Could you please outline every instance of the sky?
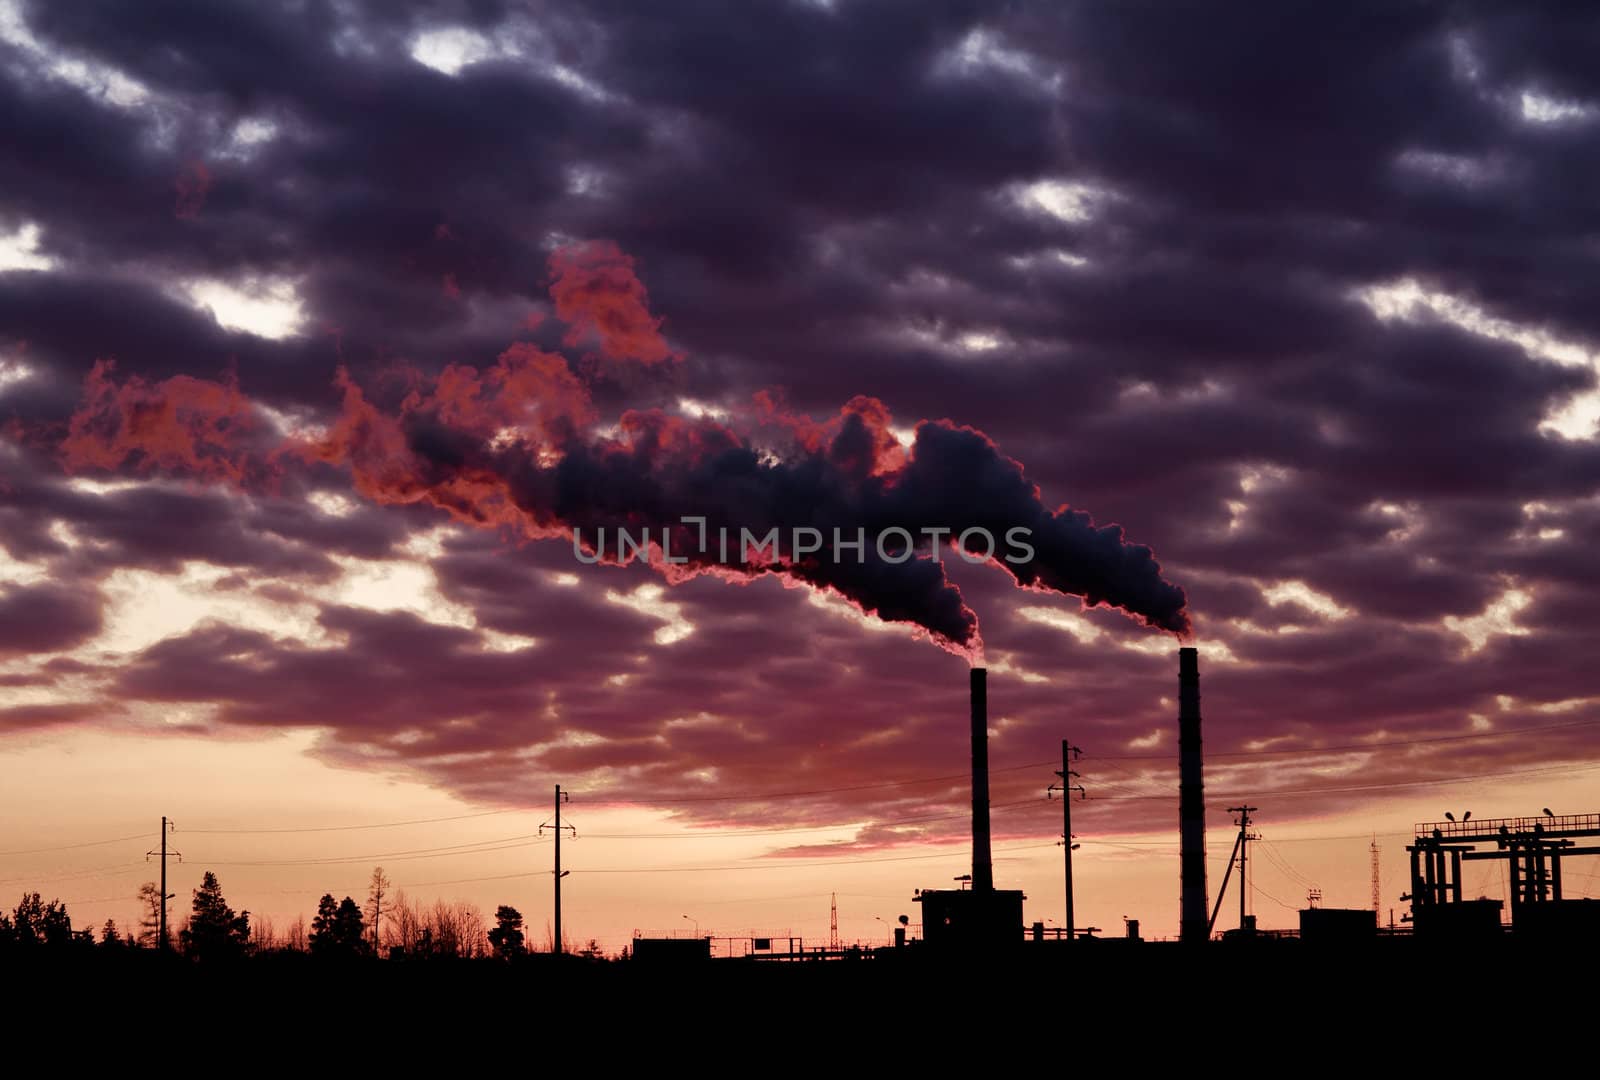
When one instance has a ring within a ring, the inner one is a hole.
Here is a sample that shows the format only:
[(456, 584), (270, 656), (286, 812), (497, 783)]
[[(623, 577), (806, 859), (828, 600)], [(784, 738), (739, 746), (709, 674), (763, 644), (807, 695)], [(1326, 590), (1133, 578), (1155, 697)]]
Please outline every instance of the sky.
[[(989, 668), (996, 883), (1027, 891), (1027, 920), (1062, 922), (1061, 803), (1044, 798), (1065, 737), (1083, 749), (1073, 813), (1079, 925), (1177, 932), (1176, 652), (1200, 649), (1213, 892), (1232, 840), (1226, 807), (1248, 798), (1265, 841), (1249, 899), (1263, 926), (1292, 926), (1310, 888), (1335, 907), (1370, 903), (1369, 844), (1381, 845), (1383, 907), (1401, 910), (1405, 838), (1417, 821), (1596, 810), (1595, 548), (1600, 532), (1596, 319), (1584, 285), (1596, 272), (1600, 20), (1580, 6), (973, 3), (796, 0), (726, 8), (704, 3), (0, 3), (0, 704), (0, 887), (61, 896), (80, 925), (133, 918), (163, 813), (174, 819), (179, 897), (214, 868), (231, 903), (284, 925), (325, 891), (360, 896), (376, 863), (412, 896), (519, 906), (538, 936), (550, 913), (550, 799), (560, 783), (579, 839), (564, 848), (569, 934), (619, 949), (635, 931), (825, 935), (835, 894), (842, 937), (881, 941), (916, 889), (944, 887), (967, 868), (967, 666)], [(646, 556), (595, 563), (581, 541), (622, 524), (686, 531), (684, 514), (738, 529), (1029, 525), (1039, 550), (1024, 566), (924, 543), (907, 562), (802, 560), (751, 569)], [(1491, 867), (1468, 890), (1504, 895)], [(1568, 886), (1600, 896), (1592, 865)]]

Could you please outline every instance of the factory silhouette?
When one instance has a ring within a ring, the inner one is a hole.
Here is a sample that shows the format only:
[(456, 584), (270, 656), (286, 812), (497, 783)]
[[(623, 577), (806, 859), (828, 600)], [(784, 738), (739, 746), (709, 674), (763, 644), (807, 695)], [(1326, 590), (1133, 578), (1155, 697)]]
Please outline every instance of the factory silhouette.
[[(734, 968), (803, 966), (861, 969), (850, 960), (913, 970), (979, 964), (1042, 970), (1067, 957), (1090, 966), (1184, 962), (1203, 953), (1226, 967), (1348, 951), (1383, 952), (1396, 961), (1418, 949), (1494, 958), (1529, 945), (1600, 946), (1600, 900), (1567, 898), (1563, 891), (1563, 860), (1600, 854), (1600, 813), (1476, 819), (1470, 814), (1416, 825), (1409, 855), (1408, 913), (1381, 925), (1376, 843), (1371, 907), (1354, 909), (1323, 908), (1318, 891), (1310, 891), (1296, 930), (1258, 930), (1245, 901), (1253, 805), (1227, 807), (1239, 832), (1214, 898), (1207, 881), (1205, 788), (1198, 650), (1188, 646), (1179, 650), (1179, 738), (1180, 932), (1176, 941), (1145, 941), (1136, 918), (1127, 918), (1120, 934), (1074, 924), (1071, 805), (1082, 790), (1071, 767), (1076, 749), (1063, 741), (1060, 780), (1049, 792), (1061, 798), (1067, 922), (1058, 928), (1027, 920), (1023, 891), (995, 887), (990, 828), (987, 670), (974, 666), (969, 675), (971, 776), (971, 868), (951, 887), (915, 889), (908, 898), (920, 907), (920, 923), (899, 915), (888, 946), (840, 943), (836, 903), (827, 942), (784, 936), (715, 937), (698, 932), (635, 936), (621, 956), (629, 969), (709, 973)], [(573, 827), (561, 820), (566, 793), (557, 785), (553, 815), (540, 830), (554, 835), (554, 927), (543, 955), (525, 948), (521, 913), (502, 906), (494, 930), (474, 929), (492, 949), (442, 948), (440, 938), (453, 931), (425, 927), (402, 944), (380, 949), (379, 921), (396, 916), (378, 897), (370, 941), (364, 935), (361, 909), (348, 896), (341, 905), (326, 895), (310, 943), (309, 956), (422, 961), (442, 956), (481, 955), (548, 963), (571, 951), (562, 933), (561, 837)], [(242, 960), (254, 953), (247, 913), (237, 916), (226, 906), (214, 875), (195, 894), (195, 917), (173, 943), (166, 904), (151, 908), (150, 949), (91, 950), (153, 957), (175, 953)], [(65, 909), (26, 893), (13, 918), (0, 917), (0, 955), (62, 956), (64, 950), (16, 948), (32, 944), (89, 943), (88, 931), (72, 932)], [(1483, 860), (1505, 863), (1509, 900), (1467, 897), (1463, 889), (1463, 865)], [(146, 886), (150, 895), (167, 897), (168, 821), (163, 818), (161, 846), (148, 854), (160, 860), (162, 884)], [(1239, 899), (1238, 926), (1216, 932), (1230, 880)], [(605, 958), (591, 943), (580, 958), (597, 963)]]
[[(871, 950), (872, 956), (893, 958), (903, 950), (933, 958), (1024, 960), (1030, 951), (1054, 951), (1072, 942), (1084, 949), (1136, 944), (1149, 949), (1193, 949), (1218, 940), (1223, 946), (1359, 946), (1384, 942), (1397, 949), (1408, 943), (1449, 948), (1491, 947), (1498, 942), (1531, 940), (1600, 943), (1600, 900), (1566, 898), (1562, 886), (1562, 859), (1600, 855), (1600, 843), (1579, 844), (1600, 837), (1600, 813), (1503, 818), (1420, 823), (1406, 850), (1410, 859), (1409, 912), (1399, 925), (1380, 926), (1381, 899), (1376, 881), (1369, 909), (1324, 908), (1313, 890), (1294, 931), (1259, 931), (1244, 902), (1251, 818), (1258, 806), (1228, 807), (1240, 829), (1214, 904), (1208, 892), (1202, 726), (1198, 649), (1179, 649), (1180, 863), (1180, 933), (1177, 943), (1143, 941), (1138, 919), (1126, 919), (1122, 935), (1096, 936), (1098, 929), (1073, 926), (1070, 816), (1063, 834), (1068, 920), (1060, 929), (1025, 923), (1023, 892), (994, 887), (989, 808), (987, 670), (977, 666), (970, 671), (972, 794), (972, 865), (959, 888), (918, 889), (911, 898), (922, 906), (921, 940), (910, 940), (906, 925), (895, 928), (893, 947)], [(1462, 863), (1494, 859), (1508, 864), (1510, 907), (1508, 923), (1503, 901), (1463, 895)], [(744, 957), (779, 961), (854, 958), (860, 948), (814, 947), (754, 938)], [(640, 960), (710, 960), (708, 940), (637, 938), (634, 955)], [(1234, 867), (1238, 866), (1239, 925), (1216, 935), (1216, 925)], [(1060, 792), (1068, 808), (1072, 797), (1071, 747), (1064, 745)]]

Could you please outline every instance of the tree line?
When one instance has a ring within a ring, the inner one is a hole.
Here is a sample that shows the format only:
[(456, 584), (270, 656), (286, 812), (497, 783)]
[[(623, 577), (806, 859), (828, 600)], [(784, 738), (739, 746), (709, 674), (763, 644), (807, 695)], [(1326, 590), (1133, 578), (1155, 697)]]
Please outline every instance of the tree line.
[[(266, 916), (252, 920), (250, 911), (236, 911), (226, 902), (218, 876), (208, 870), (193, 893), (189, 910), (161, 940), (163, 896), (155, 882), (143, 883), (138, 892), (141, 914), (138, 925), (120, 929), (110, 918), (98, 929), (74, 929), (67, 907), (58, 899), (46, 903), (39, 892), (25, 893), (9, 915), (0, 910), (0, 952), (40, 949), (115, 950), (164, 948), (195, 961), (213, 962), (279, 954), (306, 953), (321, 959), (392, 959), (493, 958), (508, 961), (537, 950), (528, 942), (522, 913), (507, 904), (498, 906), (491, 924), (476, 906), (464, 901), (421, 903), (394, 889), (381, 867), (374, 869), (364, 906), (348, 895), (337, 901), (331, 893), (323, 894), (309, 926), (302, 915), (280, 932)], [(594, 940), (577, 953), (595, 960), (602, 956)], [(547, 929), (544, 952), (554, 949)]]

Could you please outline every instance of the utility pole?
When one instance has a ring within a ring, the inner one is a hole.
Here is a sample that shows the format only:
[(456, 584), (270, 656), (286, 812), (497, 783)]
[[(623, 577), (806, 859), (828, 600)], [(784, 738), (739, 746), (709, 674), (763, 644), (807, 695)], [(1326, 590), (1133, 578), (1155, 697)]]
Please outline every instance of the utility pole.
[(560, 816), (562, 801), (562, 793), (559, 784), (555, 786), (554, 809), (554, 938), (553, 951), (556, 956), (560, 956), (564, 949), (561, 922), (561, 898), (562, 878), (560, 858), (561, 838), (561, 827)]
[(1066, 939), (1072, 941), (1075, 935), (1074, 903), (1072, 873), (1072, 853), (1074, 849), (1070, 810), (1072, 791), (1076, 790), (1082, 799), (1086, 797), (1086, 792), (1082, 785), (1071, 782), (1080, 775), (1071, 769), (1071, 763), (1081, 756), (1081, 749), (1071, 745), (1069, 739), (1062, 739), (1062, 769), (1056, 772), (1062, 783), (1047, 788), (1047, 799), (1057, 791), (1061, 791), (1063, 806), (1063, 839), (1065, 875)]
[(1249, 890), (1247, 872), (1247, 855), (1248, 841), (1260, 838), (1249, 832), (1250, 819), (1248, 815), (1260, 808), (1242, 805), (1228, 808), (1228, 812), (1239, 814), (1240, 833), (1238, 839), (1240, 885), (1240, 929), (1244, 929), (1246, 925), (1248, 896)]
[(555, 786), (554, 809), (554, 824), (546, 823), (539, 828), (540, 835), (547, 828), (554, 828), (554, 930), (553, 955), (560, 956), (564, 952), (561, 925), (561, 900), (562, 878), (567, 874), (561, 868), (561, 842), (563, 829), (571, 830), (576, 840), (576, 832), (574, 826), (561, 824), (561, 808), (564, 802), (569, 801), (569, 796), (564, 792), (559, 784)]
[[(170, 949), (167, 926), (167, 903), (172, 897), (167, 890), (167, 858), (169, 854), (167, 843), (168, 832), (174, 827), (164, 815), (161, 821), (161, 840), (159, 850), (146, 851), (146, 859), (158, 854), (160, 858), (160, 905), (158, 923), (158, 950), (165, 951)], [(181, 853), (175, 851), (171, 852), (181, 863), (182, 859)]]

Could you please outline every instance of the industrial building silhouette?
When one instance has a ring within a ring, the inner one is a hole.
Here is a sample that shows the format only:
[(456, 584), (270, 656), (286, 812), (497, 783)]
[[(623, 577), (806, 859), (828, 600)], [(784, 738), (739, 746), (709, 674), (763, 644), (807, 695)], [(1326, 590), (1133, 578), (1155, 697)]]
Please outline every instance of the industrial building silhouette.
[[(872, 958), (1017, 959), (1042, 948), (1052, 953), (1061, 946), (1102, 947), (1114, 942), (1169, 948), (1300, 942), (1309, 947), (1384, 942), (1468, 946), (1502, 940), (1600, 942), (1600, 900), (1566, 898), (1563, 894), (1562, 859), (1600, 854), (1600, 844), (1580, 846), (1577, 841), (1600, 837), (1600, 813), (1522, 817), (1420, 823), (1410, 846), (1410, 888), (1400, 898), (1411, 906), (1398, 925), (1380, 926), (1376, 878), (1371, 909), (1323, 908), (1313, 892), (1294, 931), (1260, 931), (1245, 908), (1243, 876), (1254, 806), (1229, 807), (1240, 830), (1214, 908), (1208, 894), (1205, 841), (1206, 831), (1198, 649), (1179, 649), (1179, 744), (1180, 932), (1177, 942), (1143, 942), (1137, 919), (1127, 919), (1123, 934), (1096, 938), (1094, 927), (1073, 932), (1025, 922), (1023, 892), (996, 888), (992, 870), (988, 762), (988, 671), (978, 666), (969, 671), (972, 867), (955, 888), (916, 889), (910, 897), (922, 910), (920, 939), (897, 927), (893, 946), (866, 949), (780, 938), (727, 939), (729, 957), (782, 962)], [(1461, 877), (1463, 862), (1494, 859), (1509, 864), (1510, 921), (1503, 922), (1502, 901), (1464, 896)], [(639, 937), (632, 942), (632, 958), (648, 963), (712, 960), (711, 938)], [(1213, 933), (1233, 866), (1241, 866), (1239, 927)], [(1070, 765), (1063, 761), (1063, 785), (1070, 785)], [(1062, 838), (1070, 860), (1071, 835)]]

